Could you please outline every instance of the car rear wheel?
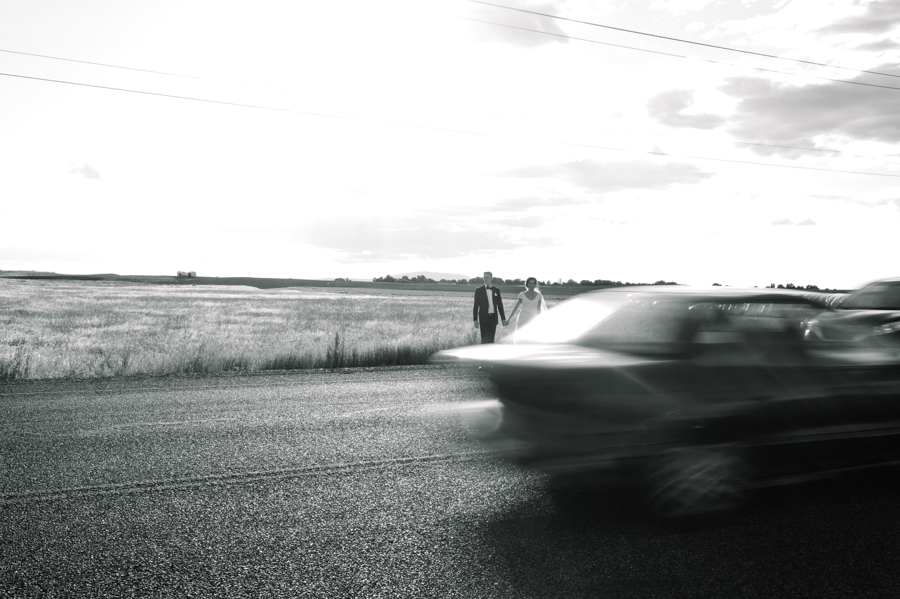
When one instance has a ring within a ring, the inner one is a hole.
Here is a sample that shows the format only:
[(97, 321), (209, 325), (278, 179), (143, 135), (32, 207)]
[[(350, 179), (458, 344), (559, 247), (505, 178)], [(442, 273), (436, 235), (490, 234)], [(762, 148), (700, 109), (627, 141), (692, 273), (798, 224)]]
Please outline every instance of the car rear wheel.
[(644, 500), (651, 513), (661, 518), (680, 518), (721, 512), (738, 508), (747, 503), (751, 474), (750, 461), (745, 452), (730, 448), (689, 448), (670, 451), (648, 467), (643, 483)]

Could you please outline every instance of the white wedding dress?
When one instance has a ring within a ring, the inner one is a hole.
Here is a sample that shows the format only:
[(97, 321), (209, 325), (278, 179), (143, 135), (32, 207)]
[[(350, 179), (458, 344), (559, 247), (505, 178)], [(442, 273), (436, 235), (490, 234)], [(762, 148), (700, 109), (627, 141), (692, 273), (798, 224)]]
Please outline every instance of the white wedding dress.
[(517, 300), (521, 300), (521, 304), (516, 319), (516, 328), (522, 327), (539, 314), (538, 308), (540, 304), (542, 310), (546, 309), (546, 304), (541, 305), (544, 302), (543, 297), (539, 291), (535, 291), (535, 295), (534, 299), (529, 300), (524, 291), (519, 293)]

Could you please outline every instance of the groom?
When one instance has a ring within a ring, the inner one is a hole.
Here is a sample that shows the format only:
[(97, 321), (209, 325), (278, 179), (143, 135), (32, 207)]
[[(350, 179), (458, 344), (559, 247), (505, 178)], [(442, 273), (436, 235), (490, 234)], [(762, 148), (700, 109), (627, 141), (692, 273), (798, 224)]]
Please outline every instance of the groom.
[(505, 327), (506, 321), (500, 290), (492, 286), (492, 273), (488, 271), (483, 274), (484, 285), (475, 289), (473, 312), (473, 318), (476, 325), (480, 324), (482, 344), (494, 342), (496, 328), (498, 324), (498, 313)]

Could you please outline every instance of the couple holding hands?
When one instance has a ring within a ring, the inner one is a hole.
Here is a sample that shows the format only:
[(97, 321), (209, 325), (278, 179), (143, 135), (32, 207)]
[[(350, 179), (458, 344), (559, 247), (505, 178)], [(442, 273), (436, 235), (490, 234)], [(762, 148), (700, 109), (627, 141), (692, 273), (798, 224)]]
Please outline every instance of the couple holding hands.
[(502, 322), (503, 326), (507, 326), (517, 315), (516, 326), (522, 326), (546, 309), (544, 299), (537, 287), (537, 279), (530, 276), (526, 281), (526, 290), (519, 293), (516, 304), (508, 320), (505, 316), (500, 290), (492, 285), (492, 273), (488, 271), (483, 274), (484, 285), (476, 289), (474, 297), (473, 319), (476, 326), (480, 325), (482, 343), (493, 343), (497, 325)]

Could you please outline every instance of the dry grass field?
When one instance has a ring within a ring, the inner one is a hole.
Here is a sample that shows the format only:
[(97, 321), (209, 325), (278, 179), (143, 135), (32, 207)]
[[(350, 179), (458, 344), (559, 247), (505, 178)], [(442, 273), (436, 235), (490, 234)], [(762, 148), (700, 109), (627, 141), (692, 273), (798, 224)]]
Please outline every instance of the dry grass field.
[[(397, 290), (285, 288), (264, 290), (237, 286), (146, 285), (122, 282), (0, 279), (0, 379), (90, 378), (120, 376), (423, 364), (430, 354), (441, 349), (476, 343), (478, 339), (471, 322), (471, 290), (455, 292)], [(500, 338), (512, 329), (498, 329)]]

